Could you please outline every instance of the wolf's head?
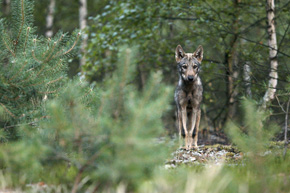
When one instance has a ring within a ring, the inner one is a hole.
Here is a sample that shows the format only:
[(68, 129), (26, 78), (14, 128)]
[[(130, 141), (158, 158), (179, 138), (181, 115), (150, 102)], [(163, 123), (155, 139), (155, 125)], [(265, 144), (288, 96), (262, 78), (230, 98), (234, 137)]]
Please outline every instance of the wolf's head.
[(178, 45), (176, 49), (175, 54), (176, 61), (178, 64), (178, 70), (180, 75), (184, 81), (192, 82), (196, 80), (198, 76), (200, 69), (201, 62), (203, 58), (203, 47), (200, 45), (194, 53), (185, 53), (180, 45)]

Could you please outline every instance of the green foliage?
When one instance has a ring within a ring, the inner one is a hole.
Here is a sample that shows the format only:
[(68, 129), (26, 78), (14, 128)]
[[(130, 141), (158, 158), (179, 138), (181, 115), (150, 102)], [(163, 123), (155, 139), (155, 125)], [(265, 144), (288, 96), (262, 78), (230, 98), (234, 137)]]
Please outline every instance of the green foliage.
[[(73, 81), (63, 90), (58, 98), (50, 101), (46, 106), (48, 118), (40, 122), (38, 128), (28, 127), (24, 130), (24, 137), (20, 142), (10, 143), (7, 147), (1, 150), (1, 168), (15, 179), (15, 183), (28, 174), (23, 183), (43, 181), (48, 184), (65, 184), (71, 187), (78, 185), (83, 190), (90, 185), (98, 185), (100, 189), (114, 189), (122, 182), (129, 190), (136, 190), (139, 184), (151, 178), (156, 167), (164, 164), (168, 149), (165, 145), (158, 142), (158, 138), (164, 134), (161, 116), (168, 108), (170, 94), (172, 90), (161, 83), (161, 73), (154, 73), (143, 92), (139, 92), (132, 83), (134, 79), (136, 64), (134, 58), (135, 52), (129, 49), (124, 49), (119, 55), (118, 68), (112, 77), (108, 77), (107, 82), (97, 90), (89, 88), (87, 84), (77, 81)], [(89, 180), (84, 187), (79, 185), (80, 181), (73, 181), (78, 178)], [(17, 158), (18, 154), (23, 155), (21, 161)], [(14, 146), (13, 151), (8, 150)]]
[(235, 143), (244, 153), (244, 167), (229, 171), (235, 175), (235, 180), (238, 180), (242, 182), (235, 182), (236, 184), (243, 183), (244, 186), (248, 188), (250, 192), (264, 191), (275, 192), (285, 191), (285, 189), (289, 184), (283, 182), (283, 175), (289, 175), (284, 173), (286, 168), (290, 168), (289, 161), (289, 156), (283, 160), (283, 149), (278, 146), (273, 149), (269, 148), (274, 135), (278, 130), (276, 125), (270, 124), (265, 121), (267, 116), (264, 112), (257, 108), (253, 101), (245, 100), (243, 101), (244, 117), (244, 123), (242, 128), (231, 122), (227, 126), (227, 131), (233, 143)]
[[(118, 51), (120, 45), (140, 45), (143, 51), (138, 58), (138, 64), (145, 58), (148, 65), (154, 58), (147, 57), (149, 49), (151, 54), (152, 49), (161, 49), (157, 47), (149, 47), (147, 48), (142, 45), (146, 44), (149, 46), (158, 39), (158, 26), (158, 22), (152, 22), (151, 19), (156, 15), (155, 13), (158, 8), (155, 3), (147, 1), (124, 1), (122, 2), (111, 2), (106, 5), (102, 13), (93, 18), (92, 17), (93, 24), (90, 28), (92, 39), (88, 47), (88, 51), (89, 55), (88, 62), (84, 69), (88, 78), (93, 79), (102, 80), (104, 72), (112, 71), (116, 65), (116, 58), (113, 53)], [(157, 36), (153, 36), (155, 33)]]
[[(227, 0), (222, 2), (210, 0), (206, 1), (182, 1), (175, 0), (149, 1), (139, 0), (135, 1), (127, 0), (123, 1), (110, 1), (95, 17), (91, 17), (89, 31), (90, 38), (88, 47), (87, 62), (83, 69), (89, 81), (102, 81), (105, 74), (111, 74), (117, 64), (115, 54), (122, 45), (137, 45), (142, 52), (138, 58), (138, 77), (136, 82), (141, 88), (147, 80), (149, 73), (157, 69), (162, 71), (165, 83), (175, 84), (177, 79), (176, 64), (174, 56), (176, 45), (181, 44), (186, 52), (193, 52), (200, 43), (204, 48), (204, 58), (200, 75), (204, 84), (204, 96), (203, 105), (208, 117), (212, 121), (211, 126), (224, 125), (229, 103), (229, 82), (228, 77), (233, 77), (233, 84), (236, 94), (234, 106), (238, 106), (241, 97), (245, 96), (245, 85), (250, 83), (253, 99), (260, 101), (267, 87), (269, 68), (269, 49), (267, 45), (268, 38), (266, 28), (266, 3), (255, 0), (242, 2), (237, 4), (238, 1)], [(287, 77), (289, 65), (286, 61), (289, 59), (289, 49), (286, 45), (289, 40), (289, 32), (286, 24), (290, 17), (285, 12), (285, 7), (289, 8), (287, 1), (276, 2), (276, 26), (279, 49), (279, 90), (283, 90), (288, 81)], [(246, 63), (252, 68), (250, 74), (251, 82), (247, 83), (243, 78), (243, 68)], [(235, 54), (238, 58), (231, 67), (235, 74), (230, 71), (229, 58)], [(234, 119), (239, 119), (239, 111)]]
[(276, 129), (273, 125), (265, 126), (265, 113), (257, 109), (254, 101), (244, 100), (242, 104), (244, 111), (243, 127), (233, 123), (227, 124), (227, 130), (231, 139), (243, 153), (243, 159), (241, 163), (224, 163), (217, 166), (213, 163), (205, 167), (197, 166), (192, 168), (184, 167), (180, 167), (171, 171), (158, 170), (153, 179), (140, 186), (140, 192), (228, 192), (287, 192), (290, 184), (288, 180), (290, 164), (289, 163), (289, 155), (283, 160), (283, 148), (280, 146), (269, 147), (274, 145), (270, 141)]
[(244, 110), (244, 124), (242, 128), (240, 128), (232, 122), (228, 123), (227, 127), (229, 135), (232, 140), (232, 142), (236, 144), (243, 152), (248, 152), (250, 155), (255, 156), (260, 153), (266, 151), (269, 144), (274, 135), (278, 131), (278, 127), (272, 124), (268, 124), (268, 127), (265, 126), (266, 120), (266, 113), (262, 111), (257, 109), (256, 104), (252, 101), (244, 100), (242, 106)]
[[(6, 130), (10, 132), (13, 128), (8, 129), (6, 128), (22, 120), (27, 120), (34, 121), (34, 117), (37, 113), (39, 116), (44, 116), (41, 111), (41, 107), (44, 98), (56, 96), (64, 83), (66, 79), (67, 59), (73, 54), (73, 50), (79, 37), (76, 33), (71, 37), (61, 32), (57, 33), (53, 38), (49, 39), (35, 36), (35, 28), (33, 25), (33, 17), (32, 13), (33, 7), (33, 1), (27, 0), (14, 0), (12, 3), (12, 15), (11, 20), (0, 19), (0, 30), (2, 33), (0, 40), (0, 47), (1, 51), (0, 56), (1, 60), (0, 77), (0, 104), (5, 113), (0, 119), (1, 128), (5, 125)], [(18, 135), (14, 133), (9, 137), (13, 138)]]
[[(269, 124), (268, 115), (255, 107), (254, 102), (248, 101), (241, 102), (245, 116), (239, 123), (230, 122), (227, 126), (227, 131), (232, 142), (242, 151), (243, 159), (237, 163), (224, 163), (219, 166), (212, 164), (205, 167), (201, 165), (190, 167), (182, 166), (172, 170), (167, 170), (162, 167), (171, 149), (166, 142), (162, 143), (158, 138), (165, 136), (162, 118), (166, 124), (172, 116), (164, 118), (164, 112), (170, 110), (170, 100), (173, 100), (173, 91), (165, 83), (173, 84), (177, 80), (174, 53), (175, 45), (182, 44), (187, 52), (193, 52), (200, 43), (204, 46), (205, 51), (201, 74), (204, 87), (204, 110), (215, 125), (224, 119), (228, 105), (227, 86), (229, 73), (228, 60), (231, 56), (235, 37), (237, 42), (238, 63), (233, 67), (239, 75), (233, 84), (238, 90), (237, 100), (244, 95), (242, 69), (247, 61), (252, 68), (251, 77), (253, 99), (260, 99), (265, 90), (268, 77), (268, 53), (265, 20), (265, 4), (258, 1), (244, 1), (237, 6), (234, 1), (189, 1), (169, 0), (146, 1), (142, 0), (108, 1), (90, 1), (89, 5), (98, 5), (96, 11), (97, 16), (91, 18), (89, 32), (91, 38), (88, 47), (87, 63), (83, 68), (87, 79), (92, 82), (98, 80), (91, 85), (80, 80), (67, 81), (66, 74), (68, 59), (72, 56), (79, 34), (75, 33), (71, 37), (59, 31), (52, 39), (37, 36), (32, 17), (33, 2), (29, 0), (13, 0), (11, 20), (0, 19), (0, 30), (2, 34), (0, 41), (0, 126), (5, 128), (0, 130), (0, 189), (13, 189), (20, 188), (28, 192), (33, 191), (26, 185), (44, 182), (49, 188), (38, 190), (45, 192), (127, 192), (287, 192), (289, 185), (289, 155), (283, 158), (281, 146), (273, 146), (271, 142), (276, 131), (276, 126)], [(289, 36), (288, 30), (289, 2), (277, 1), (276, 20), (279, 45), (279, 85), (283, 90), (289, 81), (287, 59)], [(65, 20), (57, 20), (54, 27), (72, 30), (77, 22), (77, 2), (65, 1), (57, 1), (56, 18), (65, 18)], [(37, 1), (36, 20), (40, 24), (48, 1)], [(21, 139), (4, 143), (10, 138), (17, 138), (21, 134)], [(93, 6), (89, 6), (89, 10), (94, 11)], [(43, 28), (37, 32), (44, 32)]]

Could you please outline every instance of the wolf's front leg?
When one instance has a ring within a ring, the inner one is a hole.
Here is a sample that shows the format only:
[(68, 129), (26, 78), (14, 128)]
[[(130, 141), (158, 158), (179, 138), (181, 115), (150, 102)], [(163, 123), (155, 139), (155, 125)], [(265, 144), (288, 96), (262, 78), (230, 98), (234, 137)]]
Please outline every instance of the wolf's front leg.
[(179, 143), (180, 149), (183, 145), (182, 134), (182, 115), (180, 109), (177, 109), (177, 124), (179, 135)]
[(189, 135), (187, 128), (187, 113), (186, 106), (181, 108), (182, 122), (183, 127), (185, 134), (185, 149), (189, 150), (191, 147), (191, 142), (188, 140), (193, 137)]
[(187, 124), (186, 126), (187, 120), (187, 112), (186, 107), (181, 107), (181, 112), (182, 120), (182, 124), (185, 134), (186, 137), (188, 135)]
[(199, 147), (197, 146), (198, 136), (199, 128), (201, 115), (201, 111), (200, 108), (197, 112), (196, 119), (195, 130), (196, 128), (195, 132), (194, 141), (193, 139), (195, 147)]
[[(191, 112), (190, 118), (191, 122), (190, 120), (190, 126), (189, 124), (190, 129), (189, 134), (191, 137), (192, 139), (194, 129), (196, 125), (197, 117), (197, 111), (193, 109), (192, 110), (192, 114)], [(195, 143), (195, 147), (197, 147), (197, 143)], [(196, 138), (196, 135), (195, 136)], [(193, 140), (192, 141), (193, 143)]]

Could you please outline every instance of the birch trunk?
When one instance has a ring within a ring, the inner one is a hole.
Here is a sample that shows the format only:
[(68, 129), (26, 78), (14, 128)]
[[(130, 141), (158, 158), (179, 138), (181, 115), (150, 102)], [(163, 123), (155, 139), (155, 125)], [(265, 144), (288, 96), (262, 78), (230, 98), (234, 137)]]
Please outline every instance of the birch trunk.
[(53, 28), (52, 30), (53, 26), (54, 16), (55, 4), (55, 0), (50, 0), (49, 7), (48, 6), (48, 11), (46, 19), (46, 34), (45, 32), (46, 37), (51, 38), (53, 35)]
[(79, 22), (80, 28), (82, 32), (83, 36), (82, 34), (81, 51), (82, 56), (80, 60), (80, 67), (84, 65), (85, 63), (85, 58), (87, 43), (87, 38), (88, 40), (87, 34), (84, 33), (84, 31), (87, 26), (87, 0), (79, 0), (80, 5), (79, 10)]
[(244, 70), (244, 80), (245, 84), (246, 96), (250, 98), (252, 98), (251, 85), (251, 78), (250, 73), (251, 75), (251, 69), (249, 63), (250, 62), (246, 62), (244, 65), (243, 72)]
[(277, 43), (275, 26), (274, 19), (275, 15), (274, 13), (274, 9), (275, 5), (274, 0), (267, 0), (267, 8), (268, 28), (268, 33), (269, 37), (268, 41), (269, 49), (270, 71), (269, 76), (268, 88), (263, 98), (262, 107), (264, 109), (266, 109), (267, 105), (274, 99), (276, 91), (276, 87), (278, 82), (278, 74), (277, 70), (278, 66), (277, 53)]

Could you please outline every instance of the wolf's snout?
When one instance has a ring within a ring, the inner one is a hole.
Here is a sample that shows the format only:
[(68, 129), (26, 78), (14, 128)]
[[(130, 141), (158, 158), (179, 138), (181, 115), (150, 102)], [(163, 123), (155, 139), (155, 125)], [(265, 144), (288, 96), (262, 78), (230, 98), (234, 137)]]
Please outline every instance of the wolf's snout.
[(188, 80), (191, 81), (195, 80), (194, 79), (194, 76), (188, 76)]

